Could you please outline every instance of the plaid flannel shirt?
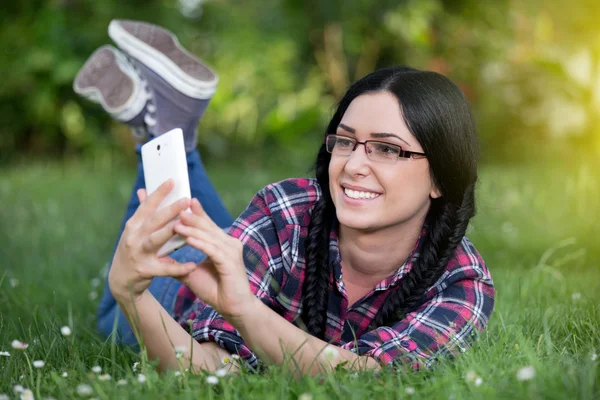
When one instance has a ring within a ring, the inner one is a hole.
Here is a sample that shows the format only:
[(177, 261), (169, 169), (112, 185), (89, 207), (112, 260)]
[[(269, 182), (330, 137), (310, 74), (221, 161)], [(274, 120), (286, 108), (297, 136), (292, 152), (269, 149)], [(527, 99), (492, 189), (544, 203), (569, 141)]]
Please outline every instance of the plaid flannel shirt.
[[(477, 332), (481, 332), (487, 324), (494, 305), (494, 289), (491, 276), (480, 255), (468, 239), (464, 237), (439, 280), (426, 291), (422, 304), (414, 311), (392, 325), (372, 328), (373, 319), (394, 288), (410, 270), (418, 254), (419, 240), (413, 252), (395, 273), (382, 281), (369, 293), (349, 308), (341, 270), (336, 221), (332, 221), (329, 249), (331, 291), (328, 298), (325, 341), (358, 354), (374, 357), (383, 365), (409, 364), (414, 369), (431, 366), (438, 357), (452, 357), (468, 348)], [(234, 223), (228, 233), (244, 243), (243, 255), (251, 289), (260, 300), (291, 323), (300, 327), (304, 326), (300, 317), (302, 309), (302, 288), (305, 275), (305, 243), (313, 207), (321, 195), (319, 184), (313, 179), (290, 179), (267, 186), (254, 196), (248, 207)], [(191, 322), (192, 335), (198, 342), (213, 341), (231, 353), (237, 354), (252, 367), (258, 367), (259, 360), (232, 325), (208, 305), (199, 300), (186, 286), (182, 286), (178, 293), (173, 316), (187, 330)]]

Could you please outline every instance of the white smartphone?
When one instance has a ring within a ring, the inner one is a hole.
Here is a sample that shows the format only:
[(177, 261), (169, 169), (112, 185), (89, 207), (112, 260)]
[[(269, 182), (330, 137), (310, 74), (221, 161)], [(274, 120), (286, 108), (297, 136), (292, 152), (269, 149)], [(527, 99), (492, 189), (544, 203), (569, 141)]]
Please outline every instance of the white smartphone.
[[(176, 128), (161, 135), (143, 145), (141, 149), (142, 161), (147, 195), (150, 196), (162, 184), (169, 179), (174, 180), (174, 186), (172, 190), (160, 204), (158, 209), (165, 207), (183, 198), (191, 198), (191, 193), (187, 166), (187, 162), (182, 129)], [(182, 247), (186, 244), (186, 239), (182, 236), (178, 234), (174, 234), (159, 250), (157, 254), (160, 258)], [(192, 211), (188, 208), (188, 212)]]

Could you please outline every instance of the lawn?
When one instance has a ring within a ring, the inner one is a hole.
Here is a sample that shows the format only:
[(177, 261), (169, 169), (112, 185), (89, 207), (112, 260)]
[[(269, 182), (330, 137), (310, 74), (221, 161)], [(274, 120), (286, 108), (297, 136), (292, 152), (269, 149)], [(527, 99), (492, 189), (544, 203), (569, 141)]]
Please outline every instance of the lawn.
[[(215, 386), (206, 382), (207, 375), (158, 375), (141, 354), (119, 347), (109, 340), (103, 341), (95, 333), (95, 310), (103, 285), (101, 272), (110, 256), (133, 179), (134, 167), (126, 163), (79, 162), (20, 164), (0, 171), (0, 351), (11, 355), (0, 355), (0, 392), (17, 399), (23, 393), (14, 393), (15, 384), (31, 390), (36, 398), (174, 398), (250, 398), (265, 399), (330, 398), (361, 399), (421, 398), (600, 399), (600, 264), (599, 226), (600, 184), (598, 164), (482, 167), (478, 196), (479, 211), (468, 233), (488, 264), (497, 287), (496, 308), (489, 325), (474, 347), (456, 360), (440, 362), (434, 370), (417, 373), (386, 371), (380, 374), (339, 372), (319, 378), (296, 379), (282, 368), (270, 368), (262, 375), (223, 376)], [(258, 189), (271, 182), (290, 176), (307, 175), (302, 167), (283, 169), (214, 165), (208, 171), (231, 213), (238, 214)], [(26, 350), (15, 350), (10, 345), (15, 338), (30, 345)], [(34, 368), (33, 359), (46, 361), (42, 368)], [(71, 327), (71, 335), (60, 334), (63, 326)], [(94, 366), (101, 366), (102, 372), (93, 372)]]

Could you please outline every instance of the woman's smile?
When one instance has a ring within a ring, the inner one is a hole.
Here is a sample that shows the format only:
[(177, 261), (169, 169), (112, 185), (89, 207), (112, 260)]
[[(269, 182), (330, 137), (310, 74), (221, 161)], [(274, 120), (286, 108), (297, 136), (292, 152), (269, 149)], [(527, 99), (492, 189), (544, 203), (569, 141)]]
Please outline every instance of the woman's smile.
[(345, 203), (352, 206), (359, 206), (367, 204), (377, 200), (382, 194), (379, 192), (356, 186), (346, 184), (342, 184), (341, 189), (343, 193), (343, 198)]

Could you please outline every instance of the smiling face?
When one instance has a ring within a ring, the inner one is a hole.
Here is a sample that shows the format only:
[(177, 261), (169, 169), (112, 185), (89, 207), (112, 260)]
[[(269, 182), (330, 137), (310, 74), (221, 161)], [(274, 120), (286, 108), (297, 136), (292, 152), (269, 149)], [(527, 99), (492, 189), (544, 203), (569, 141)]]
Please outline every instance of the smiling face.
[[(422, 223), (429, 208), (431, 198), (439, 198), (439, 193), (431, 178), (427, 158), (400, 158), (396, 164), (379, 163), (368, 158), (364, 146), (359, 144), (350, 156), (331, 155), (329, 170), (330, 191), (339, 223), (349, 228), (364, 231), (371, 231), (402, 226), (410, 222)], [(393, 94), (383, 91), (360, 95), (352, 101), (342, 118), (335, 134), (353, 138), (361, 142), (368, 140), (376, 140), (400, 146), (405, 150), (423, 152), (423, 149), (409, 130), (402, 116), (400, 106)]]

